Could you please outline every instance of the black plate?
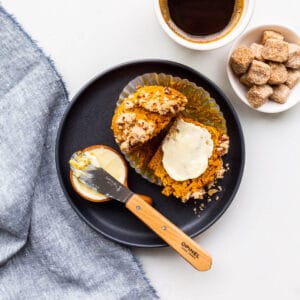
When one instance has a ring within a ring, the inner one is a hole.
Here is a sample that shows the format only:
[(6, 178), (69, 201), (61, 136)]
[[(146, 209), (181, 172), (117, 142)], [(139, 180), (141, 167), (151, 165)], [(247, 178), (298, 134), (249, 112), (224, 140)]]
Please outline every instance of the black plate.
[(58, 176), (65, 195), (76, 212), (84, 221), (97, 231), (109, 238), (123, 244), (142, 247), (158, 247), (167, 245), (158, 236), (151, 231), (133, 215), (120, 203), (113, 201), (98, 204), (88, 202), (75, 193), (70, 183), (68, 160), (74, 152), (94, 144), (103, 144), (108, 145), (118, 150), (110, 126), (116, 102), (121, 91), (128, 82), (140, 75), (152, 72), (169, 74), (187, 79), (206, 89), (218, 103), (225, 117), (230, 138), (230, 150), (224, 162), (230, 164), (230, 169), (220, 183), (224, 190), (219, 194), (220, 200), (207, 203), (205, 210), (201, 211), (200, 217), (196, 215), (193, 210), (196, 205), (191, 201), (187, 204), (182, 204), (179, 200), (172, 197), (164, 197), (160, 192), (162, 188), (150, 183), (130, 168), (128, 182), (130, 188), (135, 192), (150, 195), (153, 199), (155, 208), (168, 218), (189, 235), (193, 237), (204, 231), (220, 217), (228, 207), (237, 191), (241, 180), (244, 164), (244, 144), (242, 130), (237, 116), (229, 100), (215, 84), (198, 72), (184, 65), (173, 62), (161, 60), (145, 60), (120, 65), (105, 72), (89, 82), (75, 97), (67, 110), (61, 123), (58, 133), (56, 148), (56, 161)]

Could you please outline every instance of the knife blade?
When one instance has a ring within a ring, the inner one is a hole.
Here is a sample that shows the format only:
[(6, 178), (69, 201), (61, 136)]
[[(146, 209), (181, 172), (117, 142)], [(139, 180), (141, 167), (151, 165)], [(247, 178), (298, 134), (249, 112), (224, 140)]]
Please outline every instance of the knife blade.
[(110, 198), (117, 200), (123, 203), (127, 203), (128, 199), (132, 197), (134, 193), (123, 185), (117, 180), (102, 168), (94, 168), (94, 169), (81, 172), (79, 176), (79, 180), (88, 186), (92, 189), (97, 192), (105, 195)]

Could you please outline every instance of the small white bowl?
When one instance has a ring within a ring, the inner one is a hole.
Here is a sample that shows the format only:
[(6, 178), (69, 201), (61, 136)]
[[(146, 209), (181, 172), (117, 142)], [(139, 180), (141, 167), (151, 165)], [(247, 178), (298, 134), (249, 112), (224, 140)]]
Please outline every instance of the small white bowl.
[(168, 25), (165, 21), (162, 14), (160, 7), (160, 0), (154, 0), (154, 9), (159, 23), (163, 29), (174, 41), (183, 46), (195, 50), (210, 50), (214, 49), (219, 48), (229, 43), (239, 36), (244, 31), (250, 20), (252, 16), (254, 9), (255, 4), (255, 0), (244, 0), (244, 7), (242, 15), (237, 25), (227, 34), (223, 37), (217, 40), (205, 43), (195, 42), (189, 41), (181, 37), (174, 32)]
[(248, 88), (241, 84), (238, 77), (234, 74), (230, 66), (230, 58), (232, 53), (238, 46), (242, 45), (249, 46), (253, 43), (261, 43), (261, 38), (263, 31), (268, 30), (273, 30), (281, 33), (285, 37), (285, 41), (292, 43), (300, 44), (300, 38), (294, 30), (286, 26), (276, 25), (262, 25), (251, 29), (236, 40), (233, 45), (229, 53), (226, 67), (229, 80), (232, 87), (237, 96), (247, 105), (253, 109), (261, 112), (268, 113), (276, 113), (284, 111), (292, 107), (300, 101), (300, 83), (297, 84), (291, 91), (286, 103), (282, 104), (279, 104), (273, 101), (269, 101), (263, 105), (258, 108), (251, 106), (246, 97), (246, 95)]

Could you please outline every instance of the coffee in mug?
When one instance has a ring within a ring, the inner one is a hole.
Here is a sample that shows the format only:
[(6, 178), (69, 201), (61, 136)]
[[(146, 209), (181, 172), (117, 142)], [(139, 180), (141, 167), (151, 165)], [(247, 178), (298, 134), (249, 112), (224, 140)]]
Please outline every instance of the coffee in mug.
[(165, 22), (173, 32), (185, 40), (196, 43), (209, 43), (221, 39), (232, 31), (239, 22), (243, 12), (244, 6), (244, 0), (159, 0), (160, 9)]

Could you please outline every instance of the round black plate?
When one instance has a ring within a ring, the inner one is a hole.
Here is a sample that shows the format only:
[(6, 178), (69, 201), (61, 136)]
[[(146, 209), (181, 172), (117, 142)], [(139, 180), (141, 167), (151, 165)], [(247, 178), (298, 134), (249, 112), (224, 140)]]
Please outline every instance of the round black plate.
[(200, 217), (193, 212), (195, 205), (193, 200), (184, 205), (176, 198), (162, 196), (160, 187), (150, 183), (129, 167), (128, 185), (133, 191), (151, 196), (155, 207), (159, 211), (192, 237), (197, 235), (205, 230), (215, 222), (224, 212), (231, 202), (239, 186), (243, 171), (244, 163), (244, 144), (242, 130), (237, 116), (228, 99), (216, 85), (198, 72), (186, 66), (173, 62), (161, 60), (145, 60), (120, 65), (105, 72), (89, 82), (75, 97), (67, 110), (61, 123), (58, 133), (56, 148), (56, 161), (58, 176), (65, 195), (74, 209), (83, 220), (93, 228), (107, 237), (122, 244), (143, 247), (154, 247), (167, 246), (164, 242), (125, 208), (123, 204), (113, 201), (99, 204), (88, 202), (75, 193), (70, 183), (68, 160), (74, 152), (94, 144), (103, 144), (108, 145), (118, 150), (110, 126), (117, 99), (124, 86), (131, 80), (140, 75), (152, 72), (169, 74), (187, 79), (206, 89), (218, 103), (225, 117), (230, 138), (230, 150), (224, 161), (230, 164), (230, 169), (220, 183), (224, 190), (219, 195), (220, 199), (206, 204), (205, 210), (201, 211)]

